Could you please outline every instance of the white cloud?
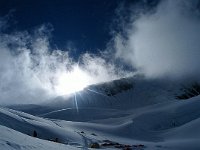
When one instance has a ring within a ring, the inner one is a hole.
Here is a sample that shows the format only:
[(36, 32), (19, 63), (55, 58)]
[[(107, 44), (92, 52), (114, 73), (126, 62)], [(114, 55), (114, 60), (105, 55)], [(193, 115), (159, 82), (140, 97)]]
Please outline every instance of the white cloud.
[(20, 31), (13, 33), (7, 34), (3, 32), (0, 35), (0, 101), (1, 104), (30, 103), (36, 103), (44, 101), (54, 97), (59, 96), (59, 94), (64, 94), (64, 89), (58, 89), (61, 88), (70, 88), (65, 85), (73, 83), (61, 83), (59, 82), (68, 81), (65, 76), (68, 72), (72, 71), (76, 68), (79, 63), (80, 70), (78, 72), (82, 71), (82, 75), (88, 75), (87, 78), (90, 84), (112, 80), (122, 76), (124, 71), (119, 71), (114, 64), (110, 62), (104, 58), (100, 54), (99, 56), (92, 54), (86, 53), (81, 56), (81, 63), (74, 60), (72, 55), (71, 57), (68, 51), (56, 50), (52, 49), (50, 42), (51, 33), (52, 27), (49, 25), (43, 25), (35, 29), (35, 32), (32, 34), (27, 31)]
[(127, 30), (126, 31), (128, 40), (122, 39), (124, 38), (118, 36), (116, 37), (117, 57), (123, 58), (126, 62), (130, 63), (139, 70), (143, 72), (146, 76), (151, 77), (160, 77), (167, 76), (172, 78), (176, 78), (192, 76), (198, 76), (200, 72), (199, 66), (200, 62), (200, 41), (200, 16), (198, 8), (197, 10), (197, 5), (199, 1), (175, 0), (163, 0), (157, 7), (156, 11), (153, 13), (144, 13), (139, 15), (140, 17), (132, 22), (132, 28)]

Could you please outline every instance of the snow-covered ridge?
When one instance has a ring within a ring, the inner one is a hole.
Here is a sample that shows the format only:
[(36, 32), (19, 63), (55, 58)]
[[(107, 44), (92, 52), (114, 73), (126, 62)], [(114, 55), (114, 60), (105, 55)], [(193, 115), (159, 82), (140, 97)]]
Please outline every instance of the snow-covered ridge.
[(195, 83), (191, 83), (188, 85), (186, 86), (185, 84), (181, 89), (181, 93), (180, 93), (175, 97), (178, 99), (188, 99), (192, 97), (194, 97), (200, 95), (200, 84), (197, 82), (193, 82)]
[[(199, 142), (200, 136), (200, 130), (197, 129), (200, 124), (200, 98), (199, 96), (186, 101), (174, 101), (157, 104), (130, 110), (124, 110), (120, 111), (108, 109), (101, 109), (94, 111), (94, 109), (80, 109), (80, 114), (75, 111), (62, 110), (44, 115), (43, 117), (38, 117), (21, 112), (6, 108), (0, 108), (0, 128), (5, 131), (1, 133), (0, 143), (4, 143), (0, 147), (2, 149), (38, 149), (38, 143), (41, 143), (42, 147), (39, 147), (39, 149), (46, 147), (52, 149), (56, 147), (60, 147), (68, 149), (81, 149), (87, 147), (92, 143), (97, 142), (100, 144), (107, 140), (133, 146), (140, 144), (145, 146), (145, 149), (155, 149), (159, 146), (161, 150), (165, 149), (169, 150), (173, 149), (175, 150), (190, 149), (194, 150), (200, 148)], [(49, 142), (50, 139), (54, 139), (58, 138), (59, 141), (67, 146), (57, 144), (54, 142)], [(34, 130), (37, 131), (38, 139), (31, 137)], [(71, 121), (67, 121), (63, 116), (71, 116)], [(76, 117), (82, 117), (82, 122), (76, 122)], [(55, 113), (52, 120), (50, 118), (53, 113)], [(89, 117), (93, 111), (93, 118)], [(20, 138), (27, 139), (24, 141), (20, 140)], [(88, 122), (88, 118), (92, 119)], [(59, 118), (60, 115), (64, 118)], [(14, 136), (20, 137), (18, 139)], [(12, 133), (12, 138), (10, 137)]]
[(129, 90), (133, 88), (134, 88), (134, 83), (133, 78), (122, 78), (120, 79), (114, 80), (112, 81), (99, 84), (89, 86), (84, 89), (86, 90), (91, 89), (95, 91), (102, 92), (100, 93), (104, 93), (108, 96), (114, 96), (122, 92), (128, 91)]
[[(77, 149), (87, 149), (93, 145), (98, 146), (102, 149), (124, 149), (128, 147), (134, 150), (188, 150), (186, 149), (196, 150), (200, 149), (200, 131), (198, 127), (200, 124), (200, 96), (196, 96), (184, 101), (176, 99), (176, 95), (181, 93), (182, 84), (172, 82), (168, 82), (160, 80), (150, 80), (138, 78), (131, 78), (118, 80), (113, 83), (105, 83), (91, 86), (80, 92), (75, 95), (55, 99), (54, 102), (49, 102), (45, 104), (29, 105), (20, 105), (12, 106), (12, 109), (0, 107), (0, 129), (3, 130), (0, 139), (0, 149)], [(107, 95), (107, 91), (113, 91), (113, 88), (116, 93), (111, 95)], [(33, 131), (37, 131), (37, 138), (32, 137)], [(124, 89), (124, 85), (132, 85), (128, 88)], [(28, 139), (24, 142), (22, 139)], [(74, 102), (76, 97), (77, 103)], [(58, 141), (59, 143), (53, 142)]]
[(77, 107), (82, 108), (91, 108), (98, 109), (96, 108), (115, 109), (121, 110), (124, 109), (130, 109), (137, 108), (159, 103), (170, 101), (177, 101), (176, 96), (182, 92), (181, 89), (182, 85), (178, 83), (171, 81), (166, 81), (154, 79), (146, 79), (140, 76), (133, 76), (135, 77), (124, 78), (104, 83), (88, 86), (84, 90), (71, 95), (57, 97), (39, 105), (20, 105), (10, 106), (10, 108), (16, 109), (22, 111), (35, 115), (39, 115), (63, 109), (68, 109), (68, 111), (72, 111), (69, 109), (76, 109)]

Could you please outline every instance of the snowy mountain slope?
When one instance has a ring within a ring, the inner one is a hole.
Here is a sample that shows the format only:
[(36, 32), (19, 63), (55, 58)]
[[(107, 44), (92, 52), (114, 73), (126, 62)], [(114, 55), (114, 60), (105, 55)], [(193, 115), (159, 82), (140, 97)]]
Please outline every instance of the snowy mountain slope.
[[(61, 109), (68, 109), (68, 111), (71, 109), (76, 109), (77, 105), (81, 108), (102, 108), (124, 110), (143, 107), (154, 104), (161, 103), (168, 101), (174, 101), (176, 96), (181, 92), (181, 84), (171, 81), (166, 81), (155, 79), (145, 79), (141, 77), (136, 76), (130, 78), (117, 80), (106, 83), (99, 84), (90, 86), (85, 88), (84, 90), (71, 95), (61, 96), (48, 101), (44, 103), (39, 106), (35, 105), (21, 105), (9, 106), (11, 108), (25, 112), (35, 115), (39, 115), (44, 114)], [(115, 93), (111, 95), (109, 94), (114, 92)], [(35, 110), (39, 107), (38, 111)]]
[[(61, 140), (62, 143), (67, 143), (71, 141), (81, 141), (81, 139), (78, 134), (77, 134), (70, 130), (60, 128), (57, 124), (50, 120), (37, 117), (21, 112), (5, 108), (0, 108), (0, 125), (3, 125), (10, 128), (28, 135), (33, 135), (33, 131), (36, 130), (37, 130), (38, 137), (42, 139), (53, 139), (57, 138)], [(65, 133), (67, 134), (62, 134)]]
[(127, 114), (126, 112), (114, 109), (95, 108), (79, 108), (78, 110), (76, 109), (63, 109), (55, 111), (50, 112), (45, 114), (39, 115), (42, 117), (56, 119), (64, 120), (69, 121), (79, 121), (86, 122), (91, 121), (108, 118), (116, 118), (120, 117), (127, 116), (128, 112)]
[[(149, 140), (145, 138), (145, 136), (149, 138), (147, 135), (148, 133), (153, 137), (155, 134), (155, 137), (160, 136), (160, 138), (164, 131), (165, 132), (169, 132), (170, 130), (170, 133), (175, 129), (181, 128), (188, 123), (200, 118), (200, 109), (199, 111), (200, 103), (200, 97), (197, 97), (190, 100), (191, 101), (171, 102), (167, 104), (169, 105), (164, 104), (154, 105), (150, 107), (146, 107), (144, 112), (144, 108), (136, 111), (126, 111), (127, 116), (120, 116), (113, 118), (109, 118), (93, 121), (93, 122), (97, 124), (97, 128), (94, 129), (97, 130), (101, 128), (109, 128), (109, 130), (104, 132), (108, 133), (115, 134), (122, 137), (136, 139)], [(81, 127), (79, 128), (83, 128), (84, 124), (80, 123)], [(76, 126), (76, 124), (72, 122), (73, 126)], [(93, 128), (90, 125), (90, 129)], [(197, 132), (196, 134), (200, 134)], [(141, 137), (144, 136), (144, 138)], [(71, 125), (66, 125), (69, 126)], [(118, 134), (115, 133), (120, 133)]]
[(0, 137), (0, 149), (3, 150), (34, 150), (32, 149), (39, 150), (56, 150), (54, 149), (65, 150), (67, 149), (72, 150), (76, 150), (77, 148), (67, 145), (57, 143), (44, 140), (43, 140), (36, 138), (31, 137), (21, 133), (15, 130), (0, 125), (1, 136)]
[[(167, 101), (174, 100), (174, 95), (179, 92), (180, 86), (179, 84), (173, 82), (169, 82), (158, 80), (149, 80), (138, 77), (132, 77), (134, 78), (129, 78), (122, 82), (124, 79), (119, 80), (119, 84), (123, 84), (120, 86), (108, 86), (109, 84), (113, 85), (115, 81), (108, 83), (90, 86), (84, 89), (84, 91), (79, 92), (76, 96), (76, 97), (79, 107), (98, 107), (118, 109), (122, 110), (123, 109), (130, 109), (142, 107), (153, 104)], [(68, 99), (67, 106), (75, 107), (74, 106), (74, 96), (72, 96), (72, 97)], [(114, 90), (115, 94), (111, 95), (109, 94), (113, 92)], [(125, 89), (124, 91), (124, 87), (129, 87)], [(122, 90), (120, 89), (122, 86)]]
[[(5, 139), (10, 133), (11, 129), (22, 133), (26, 136), (32, 139), (33, 137), (27, 136), (32, 134), (34, 130), (38, 132), (38, 138), (46, 140), (58, 138), (59, 142), (71, 147), (66, 147), (66, 149), (70, 149), (72, 147), (76, 149), (87, 149), (93, 143), (98, 143), (102, 149), (125, 149), (127, 146), (134, 150), (172, 150), (198, 150), (200, 147), (200, 131), (198, 128), (200, 124), (200, 96), (194, 96), (186, 100), (176, 100), (176, 94), (182, 94), (180, 83), (169, 82), (158, 80), (146, 80), (139, 78), (131, 78), (124, 81), (115, 81), (115, 84), (111, 85), (108, 83), (90, 86), (83, 91), (76, 93), (78, 94), (65, 97), (60, 97), (53, 101), (39, 105), (20, 105), (12, 106), (12, 109), (6, 108), (0, 108), (0, 124), (9, 128), (3, 135), (0, 143), (4, 143), (2, 145), (3, 149), (5, 144)], [(57, 143), (53, 142), (49, 142), (55, 146)], [(109, 91), (110, 91), (115, 92), (111, 96)], [(133, 86), (129, 86), (131, 82)], [(33, 147), (33, 149), (37, 149), (37, 147)], [(9, 142), (16, 139), (11, 139)], [(20, 112), (22, 111), (27, 113)]]
[[(106, 140), (111, 140), (119, 143), (133, 145), (141, 144), (146, 146), (142, 149), (164, 149), (168, 150), (173, 149), (179, 150), (190, 149), (194, 150), (199, 148), (200, 130), (197, 129), (200, 124), (200, 110), (198, 109), (200, 106), (200, 98), (199, 96), (186, 101), (169, 102), (161, 104), (157, 104), (133, 110), (124, 110), (124, 115), (120, 116), (121, 112), (118, 112), (119, 116), (109, 117), (109, 113), (102, 119), (94, 118), (94, 122), (80, 122), (60, 120), (51, 120), (39, 117), (37, 117), (20, 112), (5, 108), (1, 108), (0, 115), (1, 120), (0, 124), (11, 128), (26, 134), (31, 134), (31, 132), (27, 133), (27, 131), (37, 130), (39, 137), (45, 139), (58, 137), (64, 143), (78, 149), (82, 146), (83, 147), (93, 142), (103, 143)], [(3, 139), (8, 135), (3, 135)], [(60, 115), (63, 113), (61, 110)]]

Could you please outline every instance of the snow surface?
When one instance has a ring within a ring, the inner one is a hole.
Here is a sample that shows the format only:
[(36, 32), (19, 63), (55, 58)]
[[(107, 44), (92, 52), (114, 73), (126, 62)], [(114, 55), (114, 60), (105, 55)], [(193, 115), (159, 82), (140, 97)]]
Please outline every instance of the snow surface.
[[(176, 100), (174, 96), (180, 92), (181, 84), (177, 83), (157, 80), (147, 80), (140, 78), (130, 78), (128, 84), (133, 84), (132, 88), (124, 90), (112, 88), (121, 88), (118, 83), (113, 85), (108, 85), (113, 83), (107, 83), (91, 86), (76, 94), (76, 97), (73, 95), (66, 97), (59, 97), (47, 103), (38, 105), (19, 105), (0, 108), (0, 149), (27, 149), (25, 150), (34, 149), (90, 149), (91, 144), (98, 143), (101, 149), (124, 149), (128, 147), (134, 150), (200, 150), (200, 95), (186, 100)], [(37, 131), (37, 138), (32, 137), (33, 130)], [(120, 81), (123, 85), (127, 83), (127, 78), (125, 82)], [(114, 95), (110, 95), (109, 91), (114, 92)], [(53, 142), (57, 138), (59, 142)]]

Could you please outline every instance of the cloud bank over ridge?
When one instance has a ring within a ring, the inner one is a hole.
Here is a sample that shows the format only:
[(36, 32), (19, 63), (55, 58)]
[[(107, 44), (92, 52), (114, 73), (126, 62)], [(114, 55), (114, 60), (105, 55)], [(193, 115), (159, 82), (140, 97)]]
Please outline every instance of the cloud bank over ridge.
[(200, 11), (199, 4), (200, 4), (198, 0), (189, 1), (185, 0), (162, 0), (158, 5), (154, 11), (150, 12), (142, 13), (138, 13), (137, 19), (134, 18), (135, 14), (132, 14), (132, 21), (129, 22), (129, 28), (124, 28), (126, 34), (126, 38), (125, 38), (119, 34), (115, 37), (116, 57), (118, 58), (122, 58), (125, 62), (130, 64), (138, 70), (143, 73), (148, 77), (154, 78), (157, 77), (162, 77), (179, 78), (191, 76), (194, 77), (198, 76), (200, 72), (199, 63), (200, 65), (200, 41)]
[[(123, 66), (130, 67), (149, 78), (156, 78), (169, 77), (175, 79), (191, 77), (198, 77), (200, 73), (199, 65), (200, 63), (200, 17), (199, 0), (188, 1), (186, 0), (162, 0), (154, 9), (148, 10), (143, 10), (139, 7), (133, 7), (124, 15), (130, 15), (124, 22), (121, 16), (121, 23), (119, 32), (114, 32), (113, 40), (108, 45), (107, 49), (96, 54), (92, 54), (87, 52), (81, 54), (78, 61), (75, 61), (68, 50), (60, 50), (52, 48), (51, 34), (53, 27), (49, 24), (38, 27), (33, 31), (17, 31), (8, 33), (4, 32), (8, 25), (5, 18), (0, 18), (0, 104), (27, 103), (37, 103), (60, 95), (58, 88), (60, 76), (74, 70), (77, 66), (88, 76), (86, 81), (90, 84), (95, 84), (100, 82), (104, 82), (126, 76), (131, 74), (129, 69)], [(120, 14), (122, 7), (119, 7), (118, 12)]]
[[(78, 62), (70, 55), (68, 50), (64, 50), (53, 49), (51, 46), (51, 36), (52, 26), (48, 24), (46, 25), (42, 25), (34, 30), (33, 32), (24, 31), (20, 31), (9, 33), (9, 34), (4, 32), (5, 27), (6, 23), (2, 21), (2, 32), (0, 32), (0, 101), (1, 104), (30, 103), (36, 103), (44, 101), (63, 94), (65, 89), (60, 89), (65, 87), (69, 88), (74, 86), (66, 84), (73, 84), (72, 82), (68, 83), (66, 78), (63, 81), (62, 77), (67, 78), (68, 73), (75, 70), (78, 66), (82, 76), (87, 76), (87, 84), (96, 84), (96, 83), (109, 81), (124, 76), (126, 73), (122, 70), (120, 68), (116, 67), (114, 63), (105, 59), (103, 55), (91, 54), (87, 52), (81, 55)], [(60, 83), (65, 81), (66, 79), (66, 83)], [(79, 78), (79, 75), (75, 75)]]

